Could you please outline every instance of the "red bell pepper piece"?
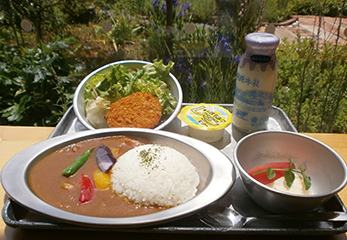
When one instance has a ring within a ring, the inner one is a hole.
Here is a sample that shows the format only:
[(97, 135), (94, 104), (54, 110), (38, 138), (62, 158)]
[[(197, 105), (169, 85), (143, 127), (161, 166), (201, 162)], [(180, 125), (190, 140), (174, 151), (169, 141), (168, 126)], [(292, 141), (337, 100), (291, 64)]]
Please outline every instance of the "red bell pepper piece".
[(92, 180), (88, 177), (82, 174), (81, 179), (81, 188), (79, 200), (79, 204), (83, 204), (89, 202), (93, 199), (94, 190), (94, 186)]
[[(285, 171), (284, 170), (288, 168), (290, 168), (290, 162), (271, 162), (273, 163), (268, 163), (257, 166), (246, 172), (256, 180), (264, 184), (268, 184), (284, 176)], [(253, 174), (267, 169), (267, 167), (269, 167), (275, 171), (276, 175), (274, 178), (270, 179), (267, 177), (267, 173), (266, 171), (255, 175)], [(282, 169), (280, 170), (275, 170), (277, 169)]]

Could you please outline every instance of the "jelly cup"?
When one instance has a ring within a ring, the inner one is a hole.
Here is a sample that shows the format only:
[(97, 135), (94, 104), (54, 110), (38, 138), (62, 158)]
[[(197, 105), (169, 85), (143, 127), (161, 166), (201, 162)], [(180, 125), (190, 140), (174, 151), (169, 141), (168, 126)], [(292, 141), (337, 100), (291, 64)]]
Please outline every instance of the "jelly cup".
[(177, 117), (182, 121), (188, 125), (189, 129), (189, 135), (197, 139), (207, 142), (215, 142), (219, 140), (223, 137), (224, 129), (229, 126), (232, 122), (232, 115), (229, 111), (224, 108), (214, 104), (210, 104), (200, 103), (202, 104), (189, 105), (181, 109), (181, 110)]

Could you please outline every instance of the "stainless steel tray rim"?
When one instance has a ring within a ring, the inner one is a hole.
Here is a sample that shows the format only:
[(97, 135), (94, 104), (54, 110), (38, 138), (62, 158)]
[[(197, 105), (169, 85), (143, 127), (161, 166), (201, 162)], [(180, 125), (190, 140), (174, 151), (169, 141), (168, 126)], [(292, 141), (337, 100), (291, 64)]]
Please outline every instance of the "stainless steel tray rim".
[[(283, 235), (330, 235), (343, 233), (347, 231), (347, 223), (330, 224), (307, 226), (303, 227), (299, 226), (290, 226), (286, 225), (276, 226), (261, 222), (257, 225), (237, 229), (231, 228), (211, 228), (200, 222), (196, 214), (175, 220), (162, 225), (155, 225), (150, 227), (128, 228), (97, 228), (80, 226), (57, 221), (52, 222), (36, 214), (32, 214), (10, 199), (5, 199), (5, 204), (2, 210), (2, 216), (5, 223), (9, 226), (17, 228), (38, 229), (56, 229), (90, 231), (104, 231), (127, 232), (150, 233), (178, 233), (197, 234), (238, 235), (266, 235), (270, 234)], [(247, 210), (249, 214), (248, 207), (252, 212), (254, 203), (249, 202), (248, 196), (244, 195), (244, 189), (239, 178), (237, 178), (230, 191), (215, 203), (224, 206), (228, 206), (231, 202), (235, 205), (237, 210)], [(52, 132), (49, 138), (54, 138), (63, 135), (87, 130), (77, 119), (71, 106), (57, 126)], [(275, 125), (269, 127), (269, 129), (276, 130), (283, 130), (297, 132), (297, 131), (282, 109), (272, 106), (272, 115), (270, 119)], [(324, 207), (323, 211), (346, 211), (345, 207), (338, 195), (335, 195)], [(164, 130), (181, 134), (187, 135), (186, 129), (182, 129), (182, 124), (175, 120), (163, 129)], [(233, 141), (226, 146), (221, 146), (218, 142), (217, 144), (211, 143), (216, 147), (233, 161)], [(233, 104), (218, 104), (232, 112)], [(226, 130), (230, 135), (225, 134), (224, 137), (230, 137), (231, 133), (231, 127)], [(236, 192), (238, 196), (236, 199), (232, 199)], [(183, 103), (182, 107), (186, 105), (192, 105), (189, 103)]]

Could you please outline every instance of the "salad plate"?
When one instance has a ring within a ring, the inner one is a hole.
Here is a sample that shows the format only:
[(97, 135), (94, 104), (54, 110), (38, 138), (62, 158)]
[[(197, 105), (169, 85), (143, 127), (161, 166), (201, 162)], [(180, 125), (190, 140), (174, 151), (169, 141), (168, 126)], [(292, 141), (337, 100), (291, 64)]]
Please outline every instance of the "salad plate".
[[(112, 102), (129, 95), (135, 91), (149, 92), (158, 97), (159, 100), (162, 105), (163, 113), (159, 122), (154, 129), (157, 130), (162, 129), (175, 119), (181, 108), (183, 97), (182, 90), (180, 84), (173, 74), (169, 72), (173, 64), (171, 61), (168, 65), (164, 65), (162, 61), (157, 61), (151, 62), (136, 60), (125, 60), (111, 63), (103, 66), (90, 73), (80, 83), (76, 89), (73, 100), (73, 108), (76, 116), (83, 126), (90, 130), (108, 127), (107, 123), (104, 117), (107, 108), (104, 99), (110, 100)], [(98, 118), (92, 124), (88, 116), (93, 115), (93, 119)], [(87, 110), (87, 101), (95, 101), (95, 103), (89, 105)], [(118, 71), (114, 74), (108, 74), (112, 71)], [(118, 79), (115, 75), (120, 76)]]

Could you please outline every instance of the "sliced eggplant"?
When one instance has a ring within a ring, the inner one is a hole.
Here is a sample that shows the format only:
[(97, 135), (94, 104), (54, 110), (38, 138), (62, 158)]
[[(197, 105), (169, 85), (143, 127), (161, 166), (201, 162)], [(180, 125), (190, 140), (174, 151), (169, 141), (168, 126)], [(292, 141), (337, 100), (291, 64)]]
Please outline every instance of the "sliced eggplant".
[(113, 155), (111, 151), (107, 146), (103, 145), (97, 147), (94, 155), (98, 166), (100, 170), (104, 173), (110, 169), (116, 162), (117, 161), (115, 157)]

